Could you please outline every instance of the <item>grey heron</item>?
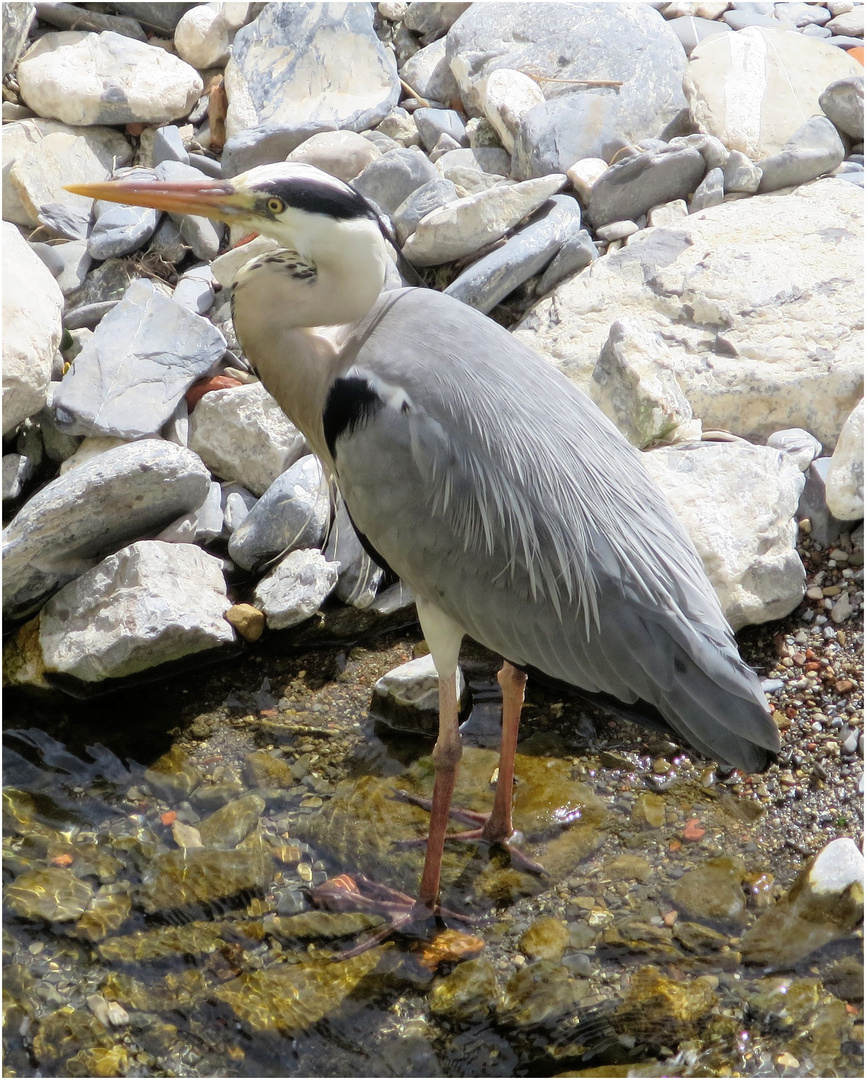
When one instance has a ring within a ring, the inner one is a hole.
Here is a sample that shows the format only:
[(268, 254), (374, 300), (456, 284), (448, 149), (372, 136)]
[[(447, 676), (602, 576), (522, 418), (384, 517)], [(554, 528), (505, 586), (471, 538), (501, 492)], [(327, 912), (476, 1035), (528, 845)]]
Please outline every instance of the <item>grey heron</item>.
[(407, 922), (433, 910), (438, 899), (440, 863), (460, 756), (456, 675), (461, 640), (467, 634), (503, 658), (499, 679), (503, 693), (502, 750), (493, 810), (484, 823), (459, 836), (506, 844), (513, 833), (511, 811), (514, 758), (527, 667), (587, 691), (654, 708), (678, 737), (717, 762), (749, 772), (763, 770), (779, 749), (779, 735), (755, 673), (744, 663), (697, 552), (634, 449), (588, 397), (552, 366), (490, 319), (449, 296), (416, 287), (382, 293), (389, 251), (375, 210), (351, 187), (310, 166), (282, 163), (262, 166), (226, 181), (178, 182), (119, 180), (69, 187), (81, 195), (217, 219), (276, 239), (280, 249), (253, 257), (236, 276), (232, 301), (235, 330), (247, 357), (272, 396), (307, 439), (339, 486), (356, 529), (370, 550), (414, 589), (419, 619), (440, 680), (439, 731), (433, 754), (435, 777), (427, 850), (417, 903), (404, 915)]

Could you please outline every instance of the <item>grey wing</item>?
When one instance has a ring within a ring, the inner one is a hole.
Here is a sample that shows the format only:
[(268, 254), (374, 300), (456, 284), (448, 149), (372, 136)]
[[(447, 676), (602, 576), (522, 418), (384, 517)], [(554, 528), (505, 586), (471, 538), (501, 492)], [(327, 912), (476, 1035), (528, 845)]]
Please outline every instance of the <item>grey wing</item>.
[(401, 340), (383, 333), (387, 320), (357, 354), (351, 376), (366, 380), (382, 404), (342, 431), (333, 448), (338, 481), (356, 526), (409, 585), (453, 618), (472, 637), (516, 664), (526, 664), (589, 691), (604, 691), (628, 703), (641, 699), (655, 705), (681, 736), (709, 757), (750, 770), (765, 766), (768, 751), (778, 750), (778, 736), (755, 675), (744, 665), (695, 550), (636, 454), (587, 398), (504, 331), (472, 312), (460, 330), (465, 342), (459, 358), (437, 347), (435, 366), (407, 341), (405, 319), (395, 325)]

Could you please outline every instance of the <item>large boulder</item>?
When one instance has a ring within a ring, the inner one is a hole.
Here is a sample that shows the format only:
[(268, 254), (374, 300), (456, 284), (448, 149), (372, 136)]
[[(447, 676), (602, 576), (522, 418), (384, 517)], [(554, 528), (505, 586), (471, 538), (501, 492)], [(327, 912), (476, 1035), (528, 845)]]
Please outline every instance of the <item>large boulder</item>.
[(725, 429), (761, 443), (775, 430), (797, 427), (810, 431), (829, 450), (834, 446), (844, 421), (862, 395), (862, 193), (851, 185), (827, 178), (786, 193), (758, 196), (712, 207), (670, 226), (647, 229), (630, 237), (627, 245), (561, 285), (529, 312), (514, 334), (542, 354), (586, 390), (614, 320), (627, 318), (660, 336), (668, 351), (664, 367), (673, 370), (694, 414), (706, 429)]

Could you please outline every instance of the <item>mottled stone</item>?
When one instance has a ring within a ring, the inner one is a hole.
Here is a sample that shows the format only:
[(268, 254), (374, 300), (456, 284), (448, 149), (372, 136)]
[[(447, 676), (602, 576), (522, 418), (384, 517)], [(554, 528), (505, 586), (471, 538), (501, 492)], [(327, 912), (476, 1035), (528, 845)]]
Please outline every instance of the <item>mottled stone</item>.
[(863, 492), (864, 488), (863, 405), (862, 399), (845, 421), (836, 446), (826, 478), (826, 493), (827, 505), (832, 515), (840, 520), (856, 520), (862, 518), (864, 507)]
[(12, 883), (4, 889), (5, 902), (21, 917), (29, 919), (43, 919), (53, 922), (64, 922), (79, 918), (90, 901), (93, 890), (89, 884), (78, 878), (69, 868), (49, 867), (19, 874)]
[(259, 823), (266, 804), (264, 799), (254, 793), (231, 801), (200, 822), (197, 827), (202, 844), (207, 847), (232, 848), (237, 847)]
[(199, 849), (170, 851), (158, 854), (144, 872), (140, 895), (142, 906), (146, 912), (167, 911), (197, 903), (204, 904), (233, 897), (246, 891), (264, 888), (270, 880), (273, 870), (273, 863), (269, 853), (253, 850), (220, 851), (203, 848)]
[(695, 869), (689, 871), (669, 890), (676, 906), (692, 917), (718, 920), (729, 923), (737, 923), (743, 918), (745, 910), (745, 895), (741, 884), (745, 875), (745, 866), (739, 857), (721, 856), (709, 860)]
[(569, 943), (569, 934), (567, 926), (561, 920), (548, 916), (537, 917), (520, 938), (519, 947), (522, 953), (530, 960), (546, 960), (556, 962), (561, 961), (565, 950)]
[(429, 996), (430, 1010), (434, 1015), (443, 1016), (459, 1022), (467, 1023), (483, 1021), (486, 1016), (497, 1008), (501, 994), (495, 969), (489, 960), (481, 958), (461, 963), (449, 974), (436, 980), (431, 988)]
[(287, 160), (311, 165), (348, 183), (360, 174), (373, 161), (381, 157), (381, 152), (362, 135), (351, 131), (328, 131), (313, 135), (305, 140), (295, 149), (288, 154)]
[(189, 760), (187, 753), (178, 746), (174, 746), (147, 769), (144, 774), (144, 779), (156, 796), (171, 804), (186, 800), (202, 781), (202, 772)]
[(304, 549), (293, 551), (283, 559), (258, 583), (254, 592), (254, 602), (266, 615), (268, 627), (273, 630), (290, 628), (304, 621), (313, 615), (336, 586), (340, 565), (329, 562), (320, 551)]
[(634, 220), (654, 206), (687, 196), (695, 190), (705, 173), (706, 165), (701, 153), (695, 147), (673, 147), (631, 156), (611, 166), (593, 185), (588, 210), (589, 217), (595, 227), (626, 219)]
[[(228, 136), (263, 124), (278, 128), (282, 123), (318, 125), (320, 130), (327, 128), (361, 132), (378, 124), (397, 103), (399, 92), (395, 60), (373, 31), (373, 10), (369, 5), (355, 4), (346, 7), (327, 5), (267, 4), (255, 20), (237, 32), (225, 74), (229, 106), (226, 124)], [(274, 62), (275, 54), (283, 57), (277, 66)]]

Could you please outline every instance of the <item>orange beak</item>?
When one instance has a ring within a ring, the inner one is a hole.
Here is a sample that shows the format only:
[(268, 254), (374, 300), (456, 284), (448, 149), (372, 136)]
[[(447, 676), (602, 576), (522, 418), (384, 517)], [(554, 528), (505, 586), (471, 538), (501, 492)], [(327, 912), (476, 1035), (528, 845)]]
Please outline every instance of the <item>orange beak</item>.
[(68, 185), (65, 189), (73, 193), (96, 199), (147, 207), (168, 212), (202, 216), (230, 224), (238, 223), (240, 218), (252, 214), (248, 198), (236, 192), (229, 182), (216, 180), (190, 181), (154, 181), (130, 179)]

